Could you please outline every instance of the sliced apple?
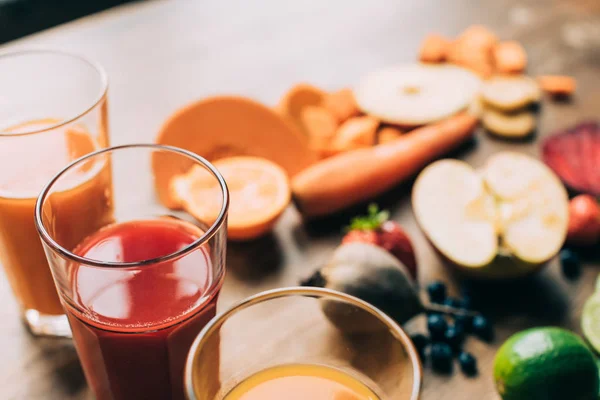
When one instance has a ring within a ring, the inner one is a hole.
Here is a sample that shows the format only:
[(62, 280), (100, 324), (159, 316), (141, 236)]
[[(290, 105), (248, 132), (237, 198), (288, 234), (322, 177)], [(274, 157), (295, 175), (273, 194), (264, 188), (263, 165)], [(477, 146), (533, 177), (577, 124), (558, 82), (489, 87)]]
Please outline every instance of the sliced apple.
[(568, 222), (568, 198), (565, 188), (551, 170), (538, 160), (518, 153), (504, 152), (493, 155), (479, 172), (465, 162), (447, 159), (433, 163), (420, 174), (415, 183), (412, 196), (413, 210), (420, 226), (431, 243), (447, 260), (469, 275), (482, 278), (505, 278), (525, 275), (537, 269), (557, 254), (565, 240)]

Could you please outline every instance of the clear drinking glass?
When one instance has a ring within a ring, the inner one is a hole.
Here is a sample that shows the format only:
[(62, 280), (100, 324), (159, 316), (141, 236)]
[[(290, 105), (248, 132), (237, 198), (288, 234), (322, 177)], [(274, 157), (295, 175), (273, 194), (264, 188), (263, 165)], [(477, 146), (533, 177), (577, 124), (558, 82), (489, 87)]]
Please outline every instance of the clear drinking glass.
[[(58, 297), (47, 262), (35, 228), (33, 216), (35, 202), (43, 186), (64, 166), (83, 155), (108, 146), (107, 77), (101, 67), (77, 55), (51, 51), (24, 51), (0, 54), (0, 260), (20, 308), (27, 327), (34, 335), (70, 336), (69, 327)], [(81, 224), (86, 219), (82, 215)]]
[[(37, 202), (35, 219), (61, 299), (70, 323), (76, 348), (88, 382), (98, 400), (163, 399), (184, 399), (183, 372), (187, 353), (198, 332), (215, 315), (216, 303), (225, 272), (226, 230), (228, 192), (223, 178), (211, 164), (191, 152), (171, 147), (155, 145), (128, 145), (109, 148), (84, 156), (61, 171), (43, 190)], [(183, 172), (193, 167), (206, 171), (204, 184), (197, 194), (204, 220), (199, 220), (176, 208), (178, 203), (171, 195), (165, 173)], [(75, 186), (76, 195), (64, 190)], [(86, 185), (76, 185), (83, 180)]]
[(264, 292), (247, 299), (213, 319), (200, 333), (192, 345), (187, 361), (185, 373), (186, 394), (190, 400), (222, 400), (234, 388), (249, 377), (273, 367), (302, 365), (331, 367), (348, 375), (364, 384), (382, 400), (418, 400), (421, 384), (421, 367), (417, 352), (406, 333), (393, 321), (382, 312), (363, 301), (351, 296), (331, 290), (318, 288), (284, 288)]

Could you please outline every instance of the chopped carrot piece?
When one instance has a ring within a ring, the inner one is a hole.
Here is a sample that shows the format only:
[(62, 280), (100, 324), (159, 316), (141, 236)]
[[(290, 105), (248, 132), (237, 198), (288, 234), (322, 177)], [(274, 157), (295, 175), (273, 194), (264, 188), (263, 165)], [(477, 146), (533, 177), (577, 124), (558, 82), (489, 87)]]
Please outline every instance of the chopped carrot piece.
[(543, 76), (539, 76), (537, 79), (538, 83), (543, 91), (551, 95), (556, 96), (570, 96), (575, 92), (576, 88), (576, 80), (572, 77), (568, 76), (550, 75)]

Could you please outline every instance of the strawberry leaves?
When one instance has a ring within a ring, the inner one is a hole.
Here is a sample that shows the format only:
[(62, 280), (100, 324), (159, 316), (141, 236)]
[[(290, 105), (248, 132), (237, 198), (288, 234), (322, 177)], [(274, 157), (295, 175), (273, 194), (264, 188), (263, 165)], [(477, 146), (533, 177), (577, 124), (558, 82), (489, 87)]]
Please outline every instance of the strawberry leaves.
[(390, 216), (389, 211), (385, 210), (379, 210), (378, 204), (370, 204), (368, 207), (368, 214), (365, 216), (359, 216), (352, 219), (350, 225), (347, 227), (347, 231), (358, 230), (368, 231), (372, 230), (373, 231), (379, 229), (383, 223), (389, 220)]

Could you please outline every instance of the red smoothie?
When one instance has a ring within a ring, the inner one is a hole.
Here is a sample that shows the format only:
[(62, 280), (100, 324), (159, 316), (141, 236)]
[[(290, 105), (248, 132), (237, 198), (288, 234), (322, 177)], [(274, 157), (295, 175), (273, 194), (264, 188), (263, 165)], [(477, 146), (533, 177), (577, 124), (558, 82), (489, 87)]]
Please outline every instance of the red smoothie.
[[(176, 260), (127, 269), (78, 266), (73, 269), (71, 277), (75, 303), (80, 310), (64, 301), (76, 346), (86, 377), (98, 400), (143, 399), (184, 399), (183, 372), (187, 353), (196, 335), (215, 314), (218, 291), (206, 293), (215, 278), (207, 249), (203, 246)], [(186, 222), (167, 218), (120, 223), (106, 227), (87, 238), (75, 248), (74, 254), (96, 260), (118, 262), (133, 262), (152, 259), (174, 253), (198, 239), (203, 233), (199, 228)]]

